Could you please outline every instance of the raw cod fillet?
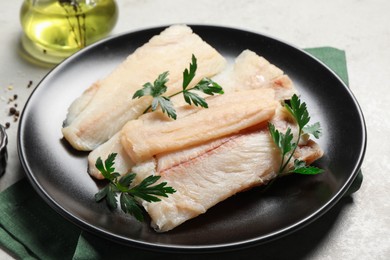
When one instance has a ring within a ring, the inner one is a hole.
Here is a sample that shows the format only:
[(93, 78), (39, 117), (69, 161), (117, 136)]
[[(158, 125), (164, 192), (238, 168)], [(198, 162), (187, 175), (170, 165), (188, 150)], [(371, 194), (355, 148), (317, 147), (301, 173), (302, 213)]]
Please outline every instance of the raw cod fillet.
[(64, 137), (75, 149), (89, 151), (94, 149), (116, 134), (126, 122), (141, 115), (150, 103), (150, 97), (145, 97), (138, 99), (132, 99), (133, 94), (147, 82), (153, 82), (159, 74), (169, 70), (169, 78), (167, 95), (178, 92), (181, 88), (183, 70), (188, 67), (193, 53), (198, 58), (198, 69), (192, 84), (196, 84), (202, 77), (211, 77), (219, 72), (224, 68), (226, 61), (216, 50), (205, 42), (188, 27), (184, 25), (175, 25), (166, 29), (159, 35), (155, 36), (147, 43), (138, 49), (132, 54), (110, 74), (105, 78), (95, 83), (79, 98), (71, 105), (62, 130)]
[(221, 85), (226, 92), (238, 91), (250, 89), (258, 89), (271, 88), (275, 90), (277, 99), (280, 100), (289, 99), (295, 92), (292, 81), (282, 70), (278, 68), (263, 57), (258, 55), (254, 52), (249, 50), (244, 50), (235, 60), (234, 64), (231, 64), (230, 68), (226, 68), (223, 72), (215, 76), (213, 79)]
[[(249, 50), (245, 50), (236, 58), (234, 63), (229, 65), (224, 71), (212, 78), (223, 87), (225, 94), (234, 93), (241, 90), (260, 89), (272, 88), (275, 92), (275, 99), (280, 100), (289, 99), (295, 92), (292, 82), (287, 75), (284, 74), (282, 70), (278, 69), (275, 65), (271, 64), (264, 58)], [(119, 173), (124, 174), (130, 171), (135, 164), (129, 157), (120, 143), (120, 135), (116, 134), (108, 141), (91, 152), (88, 157), (88, 171), (90, 175), (98, 179), (104, 178), (94, 165), (98, 157), (107, 158), (110, 153), (117, 153), (115, 164), (115, 168)], [(175, 96), (172, 100), (176, 107), (182, 106), (186, 104), (182, 96)], [(186, 116), (190, 111), (198, 109), (193, 107), (188, 109), (177, 109), (178, 118)]]
[[(166, 182), (177, 191), (158, 203), (141, 202), (143, 206), (153, 220), (151, 224), (158, 232), (166, 232), (176, 227), (186, 221), (206, 212), (211, 207), (235, 194), (266, 183), (277, 176), (281, 157), (279, 152), (269, 135), (267, 127), (260, 130), (238, 134), (211, 141), (202, 145), (176, 152), (161, 154), (153, 159), (133, 167), (133, 171), (137, 174), (138, 181), (152, 174), (161, 176), (160, 181)], [(322, 156), (322, 151), (315, 142), (310, 140), (300, 145), (293, 157), (305, 161), (309, 164)], [(280, 130), (288, 126), (295, 128), (280, 113), (272, 120), (275, 125), (283, 126)]]
[[(234, 93), (228, 93), (207, 98), (208, 109), (193, 107), (194, 112), (184, 117), (178, 117), (177, 120), (163, 120), (167, 117), (161, 113), (150, 113), (128, 122), (121, 131), (121, 143), (127, 153), (134, 162), (138, 163), (149, 159), (153, 156), (163, 152), (181, 150), (191, 146), (199, 145), (207, 141), (219, 138), (230, 134), (237, 133), (242, 130), (269, 121), (274, 114), (278, 103), (274, 98), (274, 91), (270, 88), (266, 89), (260, 89), (244, 90)], [(163, 119), (156, 119), (154, 115), (159, 115)]]

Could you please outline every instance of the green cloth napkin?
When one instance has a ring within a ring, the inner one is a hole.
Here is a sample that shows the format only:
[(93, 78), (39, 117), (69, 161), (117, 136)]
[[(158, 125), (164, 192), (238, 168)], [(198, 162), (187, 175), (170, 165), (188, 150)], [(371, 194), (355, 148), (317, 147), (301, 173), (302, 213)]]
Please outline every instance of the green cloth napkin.
[(320, 47), (316, 48), (306, 48), (305, 51), (309, 53), (325, 64), (340, 77), (343, 82), (347, 85), (349, 85), (348, 75), (346, 61), (346, 56), (344, 51), (331, 47)]
[[(200, 255), (186, 255), (152, 252), (120, 245), (108, 240), (90, 234), (81, 230), (73, 224), (66, 220), (46, 204), (35, 191), (25, 177), (24, 178), (0, 194), (0, 246), (17, 259), (129, 259), (197, 259)], [(348, 77), (346, 65), (346, 59), (344, 51), (329, 47), (305, 49), (310, 53), (328, 65), (342, 80), (348, 84)], [(249, 258), (264, 256), (264, 250), (260, 247), (253, 247), (248, 249), (220, 254), (202, 255), (202, 259), (208, 259), (222, 258), (226, 259)], [(362, 178), (361, 173), (350, 193), (358, 190), (361, 184)]]

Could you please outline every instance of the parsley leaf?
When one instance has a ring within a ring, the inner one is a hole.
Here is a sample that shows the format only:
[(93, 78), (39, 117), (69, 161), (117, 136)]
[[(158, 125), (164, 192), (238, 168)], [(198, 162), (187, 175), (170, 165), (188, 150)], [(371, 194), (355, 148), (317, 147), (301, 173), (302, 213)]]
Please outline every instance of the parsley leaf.
[(144, 220), (142, 209), (136, 199), (137, 197), (148, 202), (157, 202), (162, 200), (158, 196), (168, 197), (168, 194), (172, 194), (176, 192), (172, 187), (167, 186), (167, 182), (162, 182), (153, 186), (160, 178), (160, 176), (155, 176), (151, 175), (146, 178), (136, 186), (130, 187), (136, 176), (136, 173), (129, 173), (120, 177), (119, 173), (115, 172), (115, 168), (113, 167), (117, 153), (111, 153), (105, 161), (104, 166), (100, 156), (96, 162), (96, 167), (109, 182), (108, 185), (95, 194), (95, 201), (98, 202), (105, 200), (109, 208), (112, 210), (116, 209), (118, 204), (117, 195), (119, 193), (120, 206), (122, 211), (133, 216), (140, 221)]
[[(183, 74), (183, 88), (182, 92), (185, 100), (189, 105), (195, 104), (193, 105), (208, 108), (208, 105), (205, 99), (201, 97), (197, 94), (190, 91), (197, 90), (204, 93), (209, 95), (220, 94), (224, 93), (222, 88), (219, 84), (208, 78), (204, 78), (198, 82), (195, 86), (190, 89), (187, 89), (188, 85), (193, 79), (195, 75), (197, 68), (197, 61), (196, 57), (192, 54), (192, 63), (190, 63), (190, 68), (185, 70)], [(176, 93), (179, 94), (180, 92)]]
[(115, 172), (115, 169), (113, 168), (115, 157), (118, 155), (114, 153), (113, 153), (111, 154), (110, 154), (103, 164), (103, 162), (100, 157), (97, 160), (95, 165), (97, 169), (101, 172), (105, 179), (107, 179), (111, 181), (120, 175), (118, 174), (120, 173)]
[(133, 96), (133, 99), (142, 97), (143, 96), (147, 96), (149, 95), (155, 98), (156, 97), (163, 95), (166, 91), (168, 86), (164, 85), (168, 82), (168, 78), (169, 72), (167, 71), (158, 76), (156, 80), (155, 80), (153, 84), (149, 82), (144, 84), (142, 89), (136, 91)]
[(199, 83), (189, 90), (183, 89), (183, 93), (185, 101), (189, 104), (191, 105), (192, 103), (196, 106), (200, 106), (208, 109), (208, 105), (205, 99), (201, 97), (197, 94), (193, 92), (190, 91), (195, 90), (197, 90), (204, 93), (209, 95), (220, 94), (224, 94), (224, 92), (221, 86), (217, 83), (208, 78), (203, 78)]
[(192, 56), (190, 65), (189, 70), (186, 68), (183, 73), (183, 82), (182, 87), (184, 91), (188, 86), (195, 76), (195, 75), (197, 68), (197, 60), (194, 54), (192, 54)]
[(289, 103), (285, 102), (284, 106), (290, 113), (293, 116), (297, 123), (300, 129), (301, 129), (310, 121), (310, 117), (308, 112), (307, 109), (306, 103), (301, 103), (300, 99), (299, 98), (296, 94), (294, 94), (291, 99)]
[(307, 166), (303, 168), (300, 168), (304, 170), (303, 172), (302, 170), (298, 172), (295, 170), (296, 173), (303, 174), (309, 174), (314, 175), (319, 174), (323, 172), (324, 172), (324, 170), (320, 168), (313, 166)]
[(197, 61), (196, 57), (192, 54), (192, 62), (190, 63), (189, 70), (187, 68), (183, 73), (183, 88), (182, 92), (185, 100), (190, 106), (192, 103), (196, 106), (200, 106), (206, 108), (208, 108), (207, 102), (201, 97), (197, 94), (190, 90), (197, 90), (204, 93), (209, 95), (220, 94), (224, 93), (222, 88), (219, 84), (208, 78), (204, 78), (200, 81), (191, 89), (186, 89), (195, 76), (197, 68)]
[(322, 131), (321, 126), (319, 122), (317, 122), (311, 125), (306, 125), (303, 129), (304, 132), (313, 135), (317, 140), (322, 135)]
[(187, 104), (188, 103), (190, 106), (192, 103), (196, 106), (200, 106), (206, 108), (208, 108), (208, 105), (204, 98), (201, 97), (197, 94), (189, 91), (185, 91), (184, 93), (183, 91), (184, 98)]
[(282, 133), (278, 131), (272, 123), (269, 123), (269, 130), (275, 144), (277, 145), (281, 152), (283, 156), (285, 155), (292, 150), (292, 143), (293, 136), (289, 127), (284, 135), (283, 133)]
[(126, 193), (122, 193), (120, 196), (120, 202), (122, 211), (133, 216), (139, 221), (143, 221), (144, 219), (143, 213), (140, 207), (134, 197)]
[(173, 107), (173, 105), (169, 97), (162, 96), (167, 90), (166, 82), (168, 82), (168, 78), (169, 72), (167, 71), (158, 76), (156, 80), (155, 80), (153, 84), (149, 82), (144, 84), (142, 89), (137, 90), (133, 95), (133, 99), (142, 97), (143, 96), (153, 96), (152, 104), (144, 111), (144, 113), (151, 109), (154, 111), (160, 106), (163, 112), (167, 114), (170, 118), (176, 119), (176, 112)]
[(313, 175), (318, 174), (323, 172), (323, 170), (317, 167), (313, 166), (307, 166), (305, 162), (297, 159), (295, 159), (294, 162), (294, 168), (291, 172), (300, 174)]
[(220, 94), (224, 94), (223, 88), (217, 83), (210, 79), (205, 77), (192, 89), (197, 90), (209, 95)]
[(169, 196), (166, 194), (171, 194), (175, 192), (175, 190), (171, 187), (166, 187), (167, 183), (163, 182), (154, 186), (150, 186), (159, 180), (161, 176), (155, 176), (151, 175), (146, 178), (139, 184), (131, 189), (131, 190), (128, 192), (134, 196), (141, 198), (149, 202), (157, 202), (162, 200), (156, 196), (160, 196), (167, 197)]
[(158, 96), (160, 97), (155, 97), (152, 102), (151, 109), (152, 107), (152, 111), (155, 111), (159, 105), (161, 108), (162, 112), (167, 114), (170, 118), (175, 119), (177, 118), (176, 110), (174, 108), (173, 104), (170, 99), (170, 98), (163, 96)]

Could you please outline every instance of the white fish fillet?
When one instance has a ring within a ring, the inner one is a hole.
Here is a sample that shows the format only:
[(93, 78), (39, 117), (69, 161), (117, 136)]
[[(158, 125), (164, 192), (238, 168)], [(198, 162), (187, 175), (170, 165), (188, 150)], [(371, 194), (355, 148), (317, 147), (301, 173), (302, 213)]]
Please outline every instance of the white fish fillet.
[(268, 122), (274, 114), (278, 103), (274, 98), (274, 91), (270, 88), (265, 89), (258, 89), (244, 90), (233, 93), (228, 93), (207, 98), (208, 108), (204, 109), (191, 106), (194, 112), (184, 117), (178, 117), (177, 120), (156, 120), (155, 115), (165, 118), (167, 117), (158, 111), (147, 114), (135, 120), (131, 120), (125, 125), (121, 131), (121, 139), (122, 145), (132, 160), (137, 163), (150, 159), (153, 156), (164, 152), (184, 149), (190, 146), (199, 145), (205, 142), (238, 132), (249, 127)]
[[(221, 73), (212, 78), (222, 86), (226, 94), (242, 90), (265, 88), (271, 88), (275, 90), (277, 100), (289, 99), (295, 92), (292, 82), (287, 75), (283, 74), (283, 71), (277, 68), (262, 57), (249, 50), (245, 50), (236, 58), (234, 62)], [(114, 166), (119, 173), (124, 174), (131, 170), (134, 164), (129, 158), (122, 146), (120, 144), (119, 135), (115, 135), (108, 141), (90, 153), (88, 157), (89, 173), (97, 179), (103, 179), (103, 175), (95, 168), (95, 162), (98, 157), (105, 158), (111, 153), (117, 153), (116, 161)], [(184, 99), (180, 96), (175, 96), (172, 100), (176, 107), (185, 104)], [(186, 110), (177, 109), (178, 117), (183, 117), (190, 113)]]
[[(239, 134), (223, 138), (195, 147), (182, 151), (170, 153), (158, 156), (154, 159), (136, 166), (132, 170), (137, 173), (139, 180), (146, 177), (152, 173), (161, 176), (160, 181), (166, 182), (177, 191), (175, 193), (157, 203), (149, 203), (144, 200), (142, 204), (152, 219), (151, 225), (159, 232), (169, 231), (188, 220), (206, 212), (211, 207), (237, 193), (266, 183), (276, 177), (281, 157), (266, 128), (262, 130), (243, 134)], [(306, 161), (309, 163), (322, 156), (322, 151), (315, 142), (310, 141), (300, 146), (295, 154), (295, 158)], [(288, 125), (287, 120), (278, 125)], [(274, 121), (282, 119), (276, 117)]]
[(278, 68), (263, 57), (259, 56), (255, 52), (248, 50), (244, 50), (235, 60), (235, 62), (221, 73), (212, 78), (221, 85), (226, 91), (224, 92), (239, 91), (248, 89), (271, 88), (276, 91), (276, 99), (281, 100), (288, 99), (296, 92), (292, 82), (288, 76), (284, 74), (282, 70)]
[(132, 99), (133, 94), (147, 82), (153, 82), (161, 72), (169, 71), (169, 78), (167, 95), (179, 91), (181, 87), (183, 70), (188, 67), (193, 53), (198, 58), (198, 70), (192, 83), (196, 84), (202, 77), (211, 77), (219, 72), (224, 68), (226, 61), (216, 50), (205, 42), (188, 27), (184, 25), (176, 25), (168, 28), (159, 35), (155, 36), (147, 43), (138, 49), (132, 54), (109, 75), (96, 83), (81, 96), (70, 108), (62, 130), (64, 136), (75, 149), (90, 151), (106, 141), (119, 131), (126, 122), (141, 115), (150, 102), (150, 97), (145, 97), (138, 99)]

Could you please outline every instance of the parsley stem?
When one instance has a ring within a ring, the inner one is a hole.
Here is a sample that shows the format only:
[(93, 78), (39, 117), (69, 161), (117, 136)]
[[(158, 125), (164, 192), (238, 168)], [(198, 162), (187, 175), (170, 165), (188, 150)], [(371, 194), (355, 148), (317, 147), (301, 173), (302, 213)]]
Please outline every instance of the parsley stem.
[(296, 150), (298, 146), (301, 136), (302, 132), (302, 128), (300, 127), (299, 126), (298, 136), (296, 144), (295, 143), (294, 147), (285, 163), (284, 162), (284, 156), (283, 156), (280, 169), (279, 170), (279, 174), (283, 173), (283, 172), (287, 166)]
[[(167, 97), (170, 98), (171, 98), (175, 96), (184, 92), (184, 90), (183, 90), (181, 91), (180, 91), (169, 96)], [(190, 90), (193, 89), (192, 87)]]
[[(283, 154), (282, 152), (282, 157), (278, 173), (277, 172), (277, 176), (281, 175), (283, 173), (291, 159), (298, 145), (302, 132), (302, 130), (299, 126), (298, 134), (299, 132), (298, 138), (296, 144), (288, 157), (286, 161), (285, 160), (286, 154)], [(275, 182), (277, 178), (272, 178), (262, 190), (263, 193), (267, 191), (271, 185)]]
[(144, 110), (143, 114), (147, 113), (147, 112), (151, 107), (151, 105), (150, 105)]

